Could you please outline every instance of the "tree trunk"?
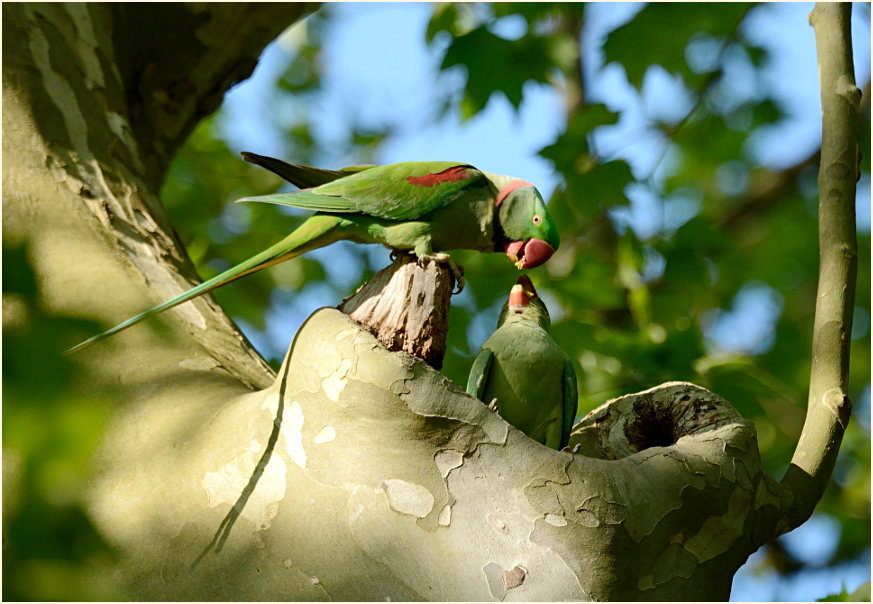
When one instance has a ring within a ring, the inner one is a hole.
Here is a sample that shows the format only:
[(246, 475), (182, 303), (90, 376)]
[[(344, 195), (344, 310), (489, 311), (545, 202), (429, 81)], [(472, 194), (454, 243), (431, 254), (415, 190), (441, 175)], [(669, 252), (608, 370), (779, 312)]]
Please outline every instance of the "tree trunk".
[[(688, 383), (670, 383), (608, 402), (576, 425), (571, 440), (578, 453), (556, 452), (528, 439), (408, 350), (393, 330), (380, 329), (386, 316), (439, 350), (439, 337), (423, 325), (433, 314), (447, 313), (448, 296), (422, 296), (433, 312), (352, 302), (383, 340), (337, 309), (317, 310), (298, 331), (277, 377), (208, 296), (203, 297), (167, 313), (159, 330), (150, 323), (122, 333), (76, 355), (84, 391), (117, 395), (117, 408), (98, 452), (88, 498), (91, 517), (119, 555), (96, 579), (114, 583), (133, 599), (342, 600), (401, 599), (485, 600), (728, 599), (733, 573), (756, 548), (789, 526), (780, 520), (797, 502), (790, 484), (779, 485), (761, 472), (754, 428), (718, 396)], [(86, 317), (112, 324), (190, 287), (197, 278), (156, 197), (168, 163), (194, 124), (216, 107), (224, 90), (251, 70), (260, 48), (310, 8), (291, 3), (274, 5), (4, 4), (3, 241), (27, 244), (43, 307), (55, 315)], [(444, 291), (443, 273), (413, 266), (409, 282), (430, 292)], [(408, 307), (420, 297), (402, 298)]]

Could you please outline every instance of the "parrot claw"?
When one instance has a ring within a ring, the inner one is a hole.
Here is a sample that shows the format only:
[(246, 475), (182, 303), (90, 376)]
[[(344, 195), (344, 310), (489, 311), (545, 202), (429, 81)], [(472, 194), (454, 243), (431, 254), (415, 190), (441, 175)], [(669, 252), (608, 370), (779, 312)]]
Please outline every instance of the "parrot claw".
[(494, 398), (487, 406), (489, 410), (490, 410), (499, 416), (501, 416), (500, 415), (497, 403), (497, 398)]
[(440, 252), (436, 253), (424, 254), (419, 256), (418, 263), (421, 267), (429, 261), (441, 264), (446, 264), (454, 277), (457, 287), (458, 288), (452, 291), (452, 295), (459, 294), (464, 288), (466, 283), (463, 277), (464, 271), (463, 267), (456, 263), (449, 254)]
[(562, 452), (568, 452), (575, 455), (579, 450), (581, 448), (581, 444), (576, 444), (572, 449), (572, 451), (569, 446), (570, 445), (565, 446), (561, 451)]

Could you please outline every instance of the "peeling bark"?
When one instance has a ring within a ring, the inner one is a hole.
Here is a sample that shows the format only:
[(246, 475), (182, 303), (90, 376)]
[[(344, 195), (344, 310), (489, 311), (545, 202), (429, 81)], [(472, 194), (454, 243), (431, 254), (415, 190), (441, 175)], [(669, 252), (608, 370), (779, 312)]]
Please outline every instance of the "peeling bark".
[(389, 350), (402, 350), (423, 359), (437, 369), (441, 367), (446, 348), (450, 301), (455, 282), (451, 271), (444, 265), (431, 261), (423, 267), (418, 264), (414, 256), (409, 254), (399, 254), (392, 264), (379, 272), (357, 292), (342, 303), (339, 309), (370, 329)]

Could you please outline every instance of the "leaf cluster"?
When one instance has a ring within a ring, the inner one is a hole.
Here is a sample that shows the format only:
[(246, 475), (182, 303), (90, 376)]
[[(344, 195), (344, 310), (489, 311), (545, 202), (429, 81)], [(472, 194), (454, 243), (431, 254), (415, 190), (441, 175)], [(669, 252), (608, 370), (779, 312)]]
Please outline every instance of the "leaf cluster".
[[(524, 87), (528, 82), (549, 83), (556, 70), (570, 69), (577, 54), (572, 41), (553, 34), (558, 28), (556, 21), (565, 11), (582, 12), (582, 5), (560, 7), (550, 3), (530, 3), (515, 5), (509, 3), (479, 4), (463, 4), (447, 3), (438, 6), (427, 30), (426, 37), (429, 43), (449, 37), (450, 41), (441, 64), (441, 70), (461, 69), (466, 75), (463, 93), (457, 100), (463, 119), (468, 119), (484, 109), (493, 94), (502, 94), (517, 110), (522, 102)], [(514, 19), (514, 27), (521, 30), (521, 36), (501, 31), (501, 23), (505, 24)]]

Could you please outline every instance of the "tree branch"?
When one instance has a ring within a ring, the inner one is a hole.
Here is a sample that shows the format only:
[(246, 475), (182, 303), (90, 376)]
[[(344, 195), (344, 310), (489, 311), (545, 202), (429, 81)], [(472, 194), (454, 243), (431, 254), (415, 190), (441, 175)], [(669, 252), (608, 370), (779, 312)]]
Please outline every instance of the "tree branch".
[[(312, 5), (154, 5), (144, 9), (113, 3), (23, 3), (3, 6), (4, 152), (3, 240), (30, 244), (33, 266), (40, 278), (42, 302), (50, 312), (63, 316), (87, 317), (109, 326), (158, 301), (169, 299), (199, 280), (156, 194), (168, 164), (194, 124), (216, 107), (228, 86), (251, 71), (263, 47)], [(131, 366), (118, 351), (125, 348), (145, 357), (169, 348), (211, 358), (199, 364), (223, 367), (250, 385), (270, 384), (274, 374), (208, 295), (165, 314), (163, 324), (173, 328), (159, 333), (144, 328), (118, 338), (78, 359), (103, 373), (115, 362), (123, 375)], [(58, 341), (59, 350), (70, 344)]]
[(760, 215), (772, 210), (779, 202), (793, 200), (787, 193), (795, 189), (797, 178), (801, 172), (810, 167), (820, 164), (820, 150), (817, 150), (796, 164), (778, 172), (774, 172), (764, 169), (753, 171), (750, 175), (750, 185), (741, 197), (732, 199), (725, 205), (726, 209), (723, 215), (718, 218), (717, 229), (732, 231), (757, 219)]
[(851, 4), (818, 3), (808, 17), (815, 30), (821, 88), (823, 122), (821, 160), (819, 176), (819, 225), (820, 271), (814, 326), (809, 396), (806, 421), (790, 466), (781, 484), (793, 494), (793, 500), (777, 529), (783, 532), (796, 527), (809, 517), (828, 483), (851, 411), (847, 390), (850, 344), (857, 265), (857, 247), (855, 217), (855, 189), (858, 172), (857, 164), (860, 90), (855, 86), (850, 30)]

